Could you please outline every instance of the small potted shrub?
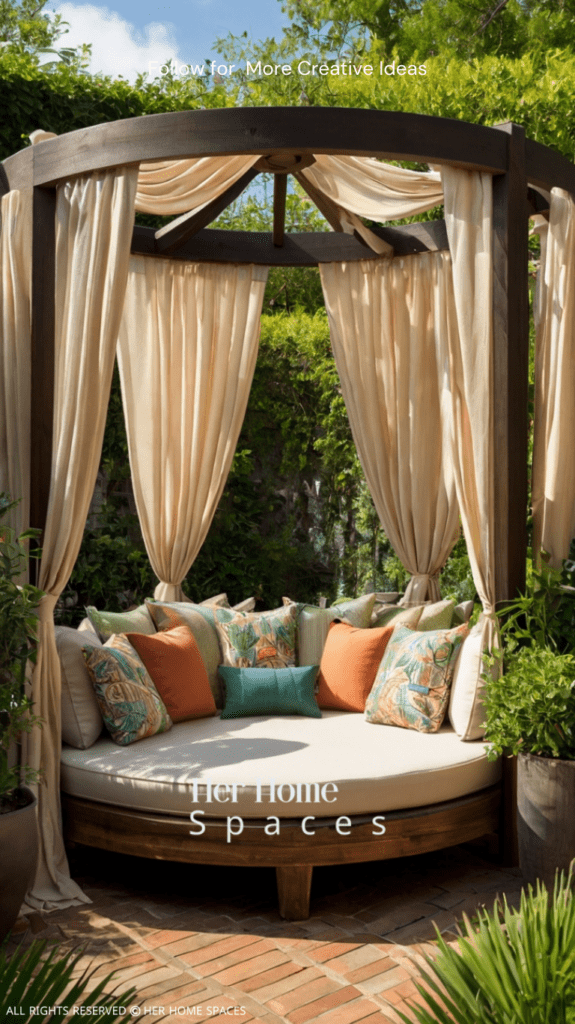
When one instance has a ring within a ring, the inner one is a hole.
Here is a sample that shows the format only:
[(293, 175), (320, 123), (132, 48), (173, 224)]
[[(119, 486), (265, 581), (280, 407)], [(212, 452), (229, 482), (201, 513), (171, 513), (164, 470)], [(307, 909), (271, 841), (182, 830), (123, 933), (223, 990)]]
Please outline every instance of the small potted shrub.
[(23, 732), (28, 732), (39, 721), (31, 712), (32, 703), (26, 692), (26, 669), (28, 660), (35, 662), (37, 643), (37, 616), (35, 612), (43, 592), (29, 584), (18, 586), (16, 582), (26, 564), (27, 556), (24, 541), (38, 533), (30, 529), (16, 538), (15, 531), (2, 522), (7, 512), (17, 504), (1, 493), (0, 498), (0, 940), (6, 935), (15, 921), (23, 899), (33, 879), (36, 867), (38, 844), (36, 817), (36, 798), (26, 784), (39, 782), (38, 772), (17, 763), (18, 743)]
[(551, 888), (557, 867), (566, 871), (575, 855), (575, 654), (572, 647), (574, 606), (572, 589), (565, 586), (565, 570), (553, 570), (546, 566), (539, 572), (533, 572), (528, 593), (507, 607), (502, 629), (504, 648), (504, 673), (497, 679), (488, 678), (484, 701), (486, 712), (486, 738), (492, 745), (489, 759), (502, 755), (518, 755), (517, 799), (518, 803), (518, 835), (520, 866), (527, 881), (534, 882), (539, 877)]

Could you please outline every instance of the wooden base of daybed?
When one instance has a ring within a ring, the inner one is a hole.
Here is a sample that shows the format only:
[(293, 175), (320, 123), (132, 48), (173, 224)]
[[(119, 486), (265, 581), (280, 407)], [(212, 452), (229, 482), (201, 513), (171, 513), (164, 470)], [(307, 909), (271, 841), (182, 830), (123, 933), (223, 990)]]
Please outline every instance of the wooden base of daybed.
[(414, 855), (448, 847), (499, 831), (500, 820), (501, 786), (497, 785), (469, 796), (435, 805), (385, 814), (385, 835), (373, 835), (372, 815), (351, 818), (350, 834), (344, 837), (335, 831), (335, 818), (318, 818), (306, 827), (316, 829), (313, 836), (303, 834), (300, 819), (282, 820), (280, 835), (272, 836), (264, 833), (265, 820), (244, 819), (244, 831), (226, 843), (226, 819), (203, 819), (207, 830), (200, 836), (190, 834), (189, 818), (143, 812), (89, 801), (63, 794), (64, 835), (67, 842), (146, 858), (215, 865), (276, 867), (280, 916), (288, 920), (302, 920), (308, 917), (313, 867), (389, 859)]

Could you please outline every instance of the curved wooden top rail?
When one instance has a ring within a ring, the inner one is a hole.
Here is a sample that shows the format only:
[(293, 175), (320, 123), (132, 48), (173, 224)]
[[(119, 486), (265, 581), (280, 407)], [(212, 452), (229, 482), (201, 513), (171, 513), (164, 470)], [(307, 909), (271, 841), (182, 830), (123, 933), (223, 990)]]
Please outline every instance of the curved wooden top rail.
[[(494, 174), (504, 173), (508, 168), (508, 136), (504, 126), (488, 127), (457, 120), (410, 113), (342, 108), (234, 108), (186, 111), (143, 116), (87, 127), (27, 148), (6, 159), (3, 165), (12, 188), (40, 185), (51, 186), (73, 175), (118, 165), (156, 159), (259, 153), (310, 154), (324, 153), (372, 156), (381, 158), (453, 165)], [(549, 190), (553, 187), (561, 187), (575, 194), (575, 166), (558, 152), (527, 138), (525, 148), (527, 178), (534, 186)]]
[[(33, 146), (33, 185), (53, 185), (70, 176), (108, 167), (156, 159), (261, 153), (310, 154), (325, 153), (382, 157), (390, 159), (445, 163), (496, 174), (507, 169), (507, 139), (504, 133), (494, 129), (455, 120), (408, 113), (337, 108), (232, 108), (159, 114), (111, 122), (75, 131)], [(22, 162), (30, 159), (30, 148), (8, 158), (5, 164), (9, 179), (19, 176)]]

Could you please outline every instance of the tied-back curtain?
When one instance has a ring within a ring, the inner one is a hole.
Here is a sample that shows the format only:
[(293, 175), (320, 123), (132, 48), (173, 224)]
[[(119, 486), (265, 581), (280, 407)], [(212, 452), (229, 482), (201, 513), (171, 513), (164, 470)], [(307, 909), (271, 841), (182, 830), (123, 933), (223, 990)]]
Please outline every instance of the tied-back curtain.
[(44, 783), (38, 789), (39, 809), (40, 852), (36, 880), (26, 902), (36, 908), (63, 907), (89, 901), (69, 876), (60, 823), (59, 768), (61, 742), (60, 700), (61, 674), (55, 642), (53, 614), (55, 605), (71, 574), (79, 549), (98, 470), (129, 260), (138, 168), (128, 167), (79, 177), (59, 187), (57, 198), (54, 429), (50, 492), (39, 584), (46, 593), (39, 607), (39, 652), (32, 683), (34, 710), (43, 720), (43, 727), (24, 737), (24, 762), (43, 771)]
[(446, 455), (452, 464), (462, 522), (475, 585), (483, 607), (482, 630), (484, 648), (491, 650), (497, 644), (497, 628), (495, 616), (495, 550), (494, 537), (495, 515), (493, 480), (496, 472), (494, 444), (493, 389), (492, 271), (492, 179), (490, 175), (443, 167), (445, 217), (452, 262), (454, 292), (458, 329), (441, 336), (440, 370), (444, 366), (447, 392), (444, 396), (445, 415), (448, 420), (444, 434), (448, 448)]
[[(0, 205), (0, 326), (3, 342), (0, 357), (0, 491), (8, 492), (13, 499), (20, 498), (20, 504), (9, 516), (9, 523), (19, 535), (29, 524), (30, 478), (30, 377), (31, 340), (30, 329), (32, 206), (32, 192), (13, 190), (2, 197)], [(23, 575), (21, 582), (26, 582), (27, 574)]]
[(532, 489), (533, 525), (533, 552), (535, 561), (539, 564), (541, 549), (549, 553), (551, 565), (558, 568), (569, 553), (570, 543), (575, 533), (575, 471), (573, 455), (575, 443), (575, 201), (565, 190), (553, 189), (551, 193), (550, 214), (546, 248), (542, 245), (542, 262), (539, 285), (540, 313), (536, 327), (536, 371)]
[(441, 406), (436, 350), (437, 334), (456, 330), (448, 253), (426, 253), (402, 259), (320, 265), (320, 269), (334, 355), (355, 444), (378, 515), (394, 550), (413, 577), (404, 596), (407, 602), (439, 599), (437, 576), (458, 537), (459, 519), (453, 479), (443, 473)]
[(244, 417), (257, 356), (261, 310), (268, 269), (252, 265), (185, 264), (179, 261), (133, 257), (120, 333), (118, 355), (134, 492), (142, 533), (153, 570), (161, 582), (154, 593), (161, 600), (185, 600), (181, 585), (206, 536), (226, 481)]

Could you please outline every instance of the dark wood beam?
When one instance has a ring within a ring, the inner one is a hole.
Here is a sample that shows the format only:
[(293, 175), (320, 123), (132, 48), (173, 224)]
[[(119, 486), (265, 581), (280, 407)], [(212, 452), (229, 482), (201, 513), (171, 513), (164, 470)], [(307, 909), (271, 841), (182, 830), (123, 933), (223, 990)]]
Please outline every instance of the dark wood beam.
[[(55, 281), (55, 232), (56, 190), (36, 186), (33, 201), (32, 297), (31, 308), (32, 325), (31, 334), (31, 451), (30, 474), (30, 526), (44, 531), (45, 527), (50, 489), (53, 435), (54, 383)], [(31, 562), (31, 572), (35, 565), (39, 570), (39, 563)], [(43, 537), (39, 536), (37, 544), (41, 547)]]
[(238, 154), (311, 155), (325, 153), (372, 156), (390, 159), (453, 164), (467, 169), (498, 173), (505, 172), (506, 147), (504, 138), (491, 128), (456, 120), (411, 113), (340, 108), (281, 108), (251, 107), (172, 112), (116, 121), (77, 130), (34, 146), (34, 183), (50, 185), (70, 176), (112, 166), (151, 160)]
[(513, 599), (525, 586), (527, 538), (527, 482), (529, 319), (527, 268), (528, 264), (528, 212), (524, 130), (518, 125), (507, 123), (495, 127), (509, 140), (509, 161), (507, 174), (493, 177), (493, 231), (492, 235), (493, 281), (492, 317), (494, 350), (493, 365), (494, 448), (496, 461), (494, 471), (496, 600), (498, 604)]
[(3, 164), (0, 163), (0, 196), (7, 194), (10, 190), (10, 186), (7, 174)]
[[(320, 263), (342, 260), (351, 261), (379, 258), (377, 253), (352, 235), (330, 232), (309, 232), (285, 235), (283, 247), (274, 246), (271, 233), (246, 232), (208, 229), (200, 231), (191, 239), (170, 253), (168, 257), (190, 261), (253, 263), (266, 266), (316, 266)], [(448, 250), (444, 221), (437, 221), (390, 228), (370, 229), (393, 246), (396, 255), (407, 256), (419, 252)], [(168, 256), (157, 251), (154, 229), (136, 225), (132, 236), (132, 253), (147, 256)]]
[(156, 238), (159, 252), (168, 254), (181, 245), (210, 223), (243, 192), (259, 172), (255, 168), (250, 168), (228, 189), (198, 212), (185, 213), (173, 221), (156, 231)]
[(525, 145), (526, 163), (526, 174), (529, 183), (550, 192), (553, 187), (561, 188), (575, 195), (575, 165), (561, 154), (531, 139), (526, 139)]
[(273, 222), (272, 240), (275, 247), (283, 247), (285, 234), (285, 219), (287, 188), (287, 174), (283, 173), (275, 173), (274, 178)]
[(297, 181), (335, 232), (343, 232), (343, 228), (338, 207), (325, 194), (320, 191), (302, 174), (295, 174)]

